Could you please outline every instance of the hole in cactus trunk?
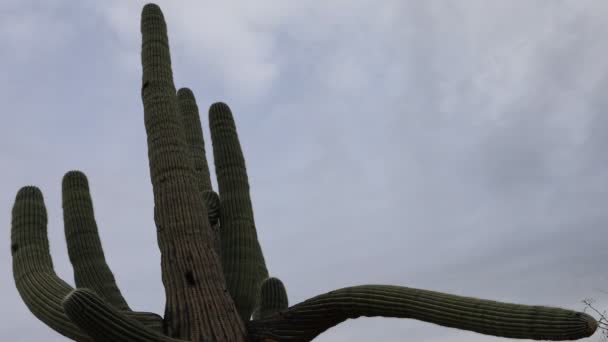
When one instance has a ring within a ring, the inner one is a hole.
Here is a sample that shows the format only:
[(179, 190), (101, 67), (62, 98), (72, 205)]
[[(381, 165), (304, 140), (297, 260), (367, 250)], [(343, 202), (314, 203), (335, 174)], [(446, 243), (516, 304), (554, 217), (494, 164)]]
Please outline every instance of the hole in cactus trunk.
[(194, 286), (195, 284), (195, 280), (192, 272), (191, 271), (187, 271), (185, 275), (186, 281), (189, 286)]

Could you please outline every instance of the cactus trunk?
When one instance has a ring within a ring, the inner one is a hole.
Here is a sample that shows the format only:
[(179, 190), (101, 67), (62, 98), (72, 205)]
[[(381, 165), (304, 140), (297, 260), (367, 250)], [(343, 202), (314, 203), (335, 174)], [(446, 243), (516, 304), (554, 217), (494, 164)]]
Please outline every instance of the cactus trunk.
[(162, 13), (157, 5), (146, 5), (142, 14), (141, 30), (142, 34), (142, 61), (143, 73), (142, 98), (144, 106), (144, 118), (148, 140), (148, 151), (155, 209), (154, 214), (157, 230), (157, 237), (161, 255), (161, 267), (166, 299), (165, 322), (165, 332), (168, 336), (195, 341), (209, 340), (220, 341), (243, 341), (245, 336), (243, 323), (234, 309), (234, 304), (227, 290), (219, 256), (214, 247), (214, 239), (202, 193), (195, 177), (194, 164), (189, 151), (181, 119), (178, 115), (177, 97), (173, 82), (166, 25)]

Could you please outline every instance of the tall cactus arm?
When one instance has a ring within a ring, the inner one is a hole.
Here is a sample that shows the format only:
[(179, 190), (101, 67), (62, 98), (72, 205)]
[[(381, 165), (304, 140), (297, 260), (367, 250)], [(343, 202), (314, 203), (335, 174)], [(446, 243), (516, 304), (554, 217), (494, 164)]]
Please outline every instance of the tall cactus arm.
[(62, 198), (65, 233), (69, 255), (74, 271), (75, 284), (77, 288), (90, 288), (116, 308), (120, 310), (131, 310), (117, 286), (112, 272), (106, 263), (94, 215), (87, 177), (81, 171), (70, 171), (63, 176), (62, 187)]
[(260, 319), (269, 317), (278, 312), (288, 308), (288, 297), (284, 285), (281, 280), (275, 277), (265, 279), (261, 286), (259, 303), (253, 316), (253, 320)]
[(265, 319), (249, 322), (249, 330), (251, 338), (256, 341), (309, 341), (326, 330), (346, 320), (363, 316), (372, 317), (376, 316), (406, 318), (411, 318), (436, 324), (501, 337), (540, 340), (574, 340), (591, 336), (597, 328), (597, 321), (587, 314), (558, 308), (512, 304), (404, 287), (383, 285), (364, 285), (344, 288), (314, 297)]
[(213, 238), (202, 194), (198, 189), (194, 178), (193, 163), (189, 155), (184, 132), (178, 114), (176, 91), (173, 82), (166, 25), (162, 12), (156, 4), (146, 4), (143, 9), (141, 22), (143, 82), (142, 92), (150, 171), (154, 197), (154, 217), (157, 229), (157, 238), (161, 256), (161, 267), (166, 299), (165, 326), (167, 334), (172, 337), (196, 341), (210, 339), (221, 341), (243, 341), (245, 334), (245, 328), (235, 309), (234, 304), (227, 290), (219, 257), (213, 248)]
[(178, 106), (183, 127), (187, 143), (190, 150), (190, 155), (194, 164), (194, 169), (200, 191), (211, 191), (212, 187), (209, 168), (207, 161), (201, 122), (198, 107), (194, 95), (190, 89), (186, 88), (182, 88), (177, 91)]
[(66, 313), (70, 319), (97, 342), (185, 342), (185, 341), (171, 338), (149, 329), (139, 322), (124, 315), (108, 304), (94, 292), (87, 289), (76, 289), (68, 294), (63, 302), (63, 306)]
[[(49, 248), (47, 233), (47, 214), (42, 194), (38, 188), (33, 186), (25, 186), (18, 191), (12, 211), (11, 247), (13, 262), (13, 273), (17, 289), (24, 302), (31, 312), (40, 320), (59, 333), (75, 341), (92, 341), (89, 337), (70, 321), (63, 311), (62, 302), (65, 296), (74, 289), (55, 274)], [(125, 314), (153, 329), (160, 329), (162, 320), (159, 316), (151, 313), (137, 312), (125, 312)]]
[(219, 198), (212, 188), (210, 174), (206, 156), (205, 147), (202, 129), (198, 107), (194, 95), (190, 89), (186, 88), (182, 88), (177, 91), (177, 98), (178, 108), (186, 140), (190, 153), (194, 168), (194, 175), (199, 191), (203, 192), (203, 197), (208, 213), (209, 222), (213, 231), (214, 241), (214, 246), (219, 256), (220, 254), (219, 217)]
[(87, 178), (85, 174), (80, 171), (70, 171), (64, 175), (62, 183), (62, 194), (64, 225), (69, 257), (73, 266), (76, 288), (89, 288), (107, 301), (115, 308), (135, 319), (155, 331), (162, 331), (163, 323), (161, 316), (152, 313), (132, 311), (117, 286), (112, 272), (106, 263), (94, 216), (93, 206)]
[(268, 275), (263, 254), (257, 236), (249, 190), (249, 184), (244, 159), (231, 110), (225, 103), (215, 103), (209, 109), (209, 122), (211, 133), (216, 175), (218, 183), (220, 200), (221, 246), (222, 265), (230, 293), (235, 301), (238, 310), (241, 317), (245, 322), (249, 320), (257, 302), (260, 285)]

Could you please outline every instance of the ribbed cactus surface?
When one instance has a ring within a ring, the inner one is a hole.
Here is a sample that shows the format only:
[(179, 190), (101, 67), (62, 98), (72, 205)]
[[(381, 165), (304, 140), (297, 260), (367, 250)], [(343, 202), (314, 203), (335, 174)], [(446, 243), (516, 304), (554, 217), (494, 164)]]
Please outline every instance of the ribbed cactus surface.
[[(141, 23), (142, 41), (141, 59), (143, 68), (142, 89), (141, 94), (144, 107), (144, 120), (147, 136), (150, 173), (154, 196), (154, 217), (157, 229), (157, 238), (161, 255), (161, 268), (166, 300), (165, 323), (166, 333), (170, 336), (197, 341), (209, 339), (219, 339), (229, 341), (241, 341), (245, 335), (244, 326), (234, 309), (234, 303), (226, 288), (220, 257), (214, 247), (214, 238), (200, 186), (194, 167), (194, 163), (178, 109), (176, 89), (173, 83), (169, 45), (164, 17), (157, 5), (144, 6)], [(217, 315), (223, 318), (221, 323), (217, 322)], [(213, 308), (213, 310), (201, 310), (201, 308)]]
[(379, 285), (365, 285), (339, 289), (313, 298), (291, 307), (286, 313), (268, 317), (259, 321), (250, 322), (250, 334), (261, 340), (267, 339), (279, 341), (309, 341), (331, 327), (347, 319), (381, 316), (387, 317), (410, 318), (445, 326), (501, 337), (559, 341), (576, 339), (593, 334), (597, 327), (597, 321), (587, 314), (551, 307), (512, 304), (447, 294), (426, 290), (395, 286)]
[(444, 326), (502, 337), (541, 340), (572, 340), (591, 336), (597, 328), (598, 322), (587, 314), (554, 307), (512, 304), (398, 286), (366, 285), (343, 288), (317, 296), (290, 307), (285, 286), (277, 277), (270, 277), (258, 238), (246, 166), (232, 111), (225, 103), (217, 102), (209, 107), (209, 122), (218, 189), (213, 190), (197, 102), (191, 89), (174, 87), (166, 24), (160, 8), (152, 3), (143, 8), (141, 22), (142, 44), (141, 59), (143, 75), (141, 93), (147, 139), (150, 174), (154, 197), (154, 214), (166, 304), (164, 317), (150, 313), (133, 311), (121, 293), (105, 258), (95, 218), (88, 180), (82, 171), (70, 171), (64, 176), (62, 186), (64, 224), (69, 256), (74, 268), (76, 290), (56, 275), (50, 255), (47, 234), (47, 215), (42, 193), (36, 186), (25, 186), (18, 191), (12, 211), (11, 249), (15, 284), (25, 304), (36, 317), (59, 333), (75, 341), (117, 342), (286, 341), (309, 341), (328, 329), (348, 319), (377, 316), (416, 319)]
[(106, 263), (94, 215), (92, 201), (86, 176), (81, 171), (70, 171), (64, 176), (62, 184), (64, 225), (69, 257), (74, 270), (75, 285), (79, 288), (90, 288), (118, 309), (125, 310), (131, 310), (117, 286), (112, 272)]
[(159, 332), (154, 331), (147, 328), (143, 324), (122, 314), (117, 310), (109, 305), (94, 292), (85, 288), (74, 290), (68, 294), (63, 302), (63, 306), (66, 314), (95, 341), (130, 342), (184, 342), (184, 341), (168, 337)]
[(221, 249), (222, 263), (229, 291), (235, 300), (240, 316), (244, 321), (248, 321), (254, 311), (261, 282), (268, 277), (268, 273), (257, 236), (249, 190), (249, 184), (243, 155), (238, 138), (235, 123), (230, 109), (225, 103), (214, 103), (209, 110), (209, 123), (211, 131), (215, 161), (215, 167), (220, 195)]
[[(24, 302), (33, 314), (44, 323), (61, 334), (76, 341), (91, 341), (88, 335), (80, 330), (64, 313), (62, 303), (65, 297), (74, 289), (57, 276), (54, 270), (50, 254), (47, 233), (47, 214), (41, 190), (33, 186), (27, 186), (20, 189), (16, 197), (12, 212), (11, 247), (13, 262), (13, 273), (16, 286)], [(152, 313), (134, 312), (124, 308), (119, 301), (117, 309), (122, 310), (123, 315), (139, 321), (153, 331), (162, 331), (162, 317)], [(98, 246), (93, 246), (90, 257), (97, 260), (96, 268), (103, 269), (107, 266)], [(78, 240), (68, 239), (68, 249), (81, 248), (87, 250)], [(79, 215), (71, 211), (74, 207), (68, 206), (63, 208), (68, 216)], [(70, 197), (65, 191), (71, 192), (70, 187), (64, 188), (64, 199)], [(71, 259), (79, 263), (77, 255), (70, 255)], [(79, 273), (75, 272), (76, 280), (80, 282)], [(107, 286), (96, 287), (102, 292)], [(85, 226), (81, 226), (84, 231), (89, 229)], [(106, 280), (113, 280), (106, 275)], [(110, 296), (110, 300), (116, 299)]]
[(257, 309), (254, 315), (253, 319), (260, 319), (269, 317), (276, 313), (288, 308), (288, 296), (284, 285), (280, 279), (272, 277), (263, 281), (260, 291), (260, 298)]

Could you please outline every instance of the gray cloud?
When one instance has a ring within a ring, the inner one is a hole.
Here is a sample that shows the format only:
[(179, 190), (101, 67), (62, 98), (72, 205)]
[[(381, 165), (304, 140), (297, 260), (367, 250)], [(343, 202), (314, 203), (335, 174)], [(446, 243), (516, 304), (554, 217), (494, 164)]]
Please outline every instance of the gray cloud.
[[(604, 308), (607, 277), (604, 269), (607, 215), (602, 205), (608, 202), (608, 160), (603, 152), (608, 139), (605, 98), (608, 44), (604, 42), (608, 27), (604, 19), (608, 8), (602, 1), (532, 1), (524, 2), (446, 1), (359, 1), (287, 3), (271, 0), (249, 6), (238, 2), (160, 1), (168, 22), (176, 84), (193, 88), (203, 115), (211, 102), (227, 101), (234, 111), (247, 161), (259, 234), (270, 271), (286, 283), (292, 304), (337, 287), (368, 283), (386, 283), (514, 302), (583, 309), (581, 299), (593, 295)], [(9, 241), (10, 209), (18, 188), (31, 183), (43, 189), (49, 215), (49, 236), (56, 269), (65, 280), (72, 277), (63, 239), (60, 189), (63, 173), (80, 168), (89, 176), (98, 224), (110, 266), (132, 307), (161, 313), (164, 305), (152, 211), (153, 203), (140, 98), (139, 14), (144, 1), (69, 4), (64, 1), (42, 5), (17, 1), (0, 4), (0, 39), (9, 47), (0, 51), (4, 67), (0, 92), (5, 114), (0, 134), (0, 160), (3, 166), (0, 216), (7, 225), (4, 241)], [(496, 341), (500, 339), (409, 320), (361, 319), (339, 325), (319, 337), (318, 341), (441, 341)], [(4, 305), (0, 310), (2, 336), (13, 341), (65, 340), (35, 320), (22, 303), (9, 276), (0, 285)], [(10, 251), (1, 248), (0, 271), (10, 274)], [(209, 138), (204, 114), (204, 132)]]

